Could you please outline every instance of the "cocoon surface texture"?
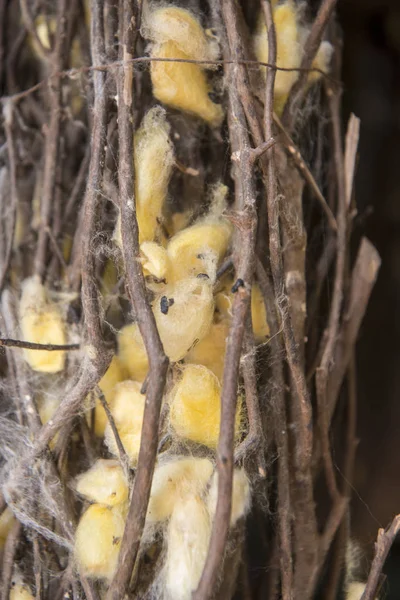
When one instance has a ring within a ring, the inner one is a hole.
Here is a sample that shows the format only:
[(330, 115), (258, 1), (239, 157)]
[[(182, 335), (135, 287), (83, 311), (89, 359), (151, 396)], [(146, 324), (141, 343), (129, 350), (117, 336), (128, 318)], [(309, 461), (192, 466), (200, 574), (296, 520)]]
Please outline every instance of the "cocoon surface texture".
[(118, 357), (122, 366), (133, 380), (142, 382), (145, 378), (149, 368), (147, 355), (143, 341), (137, 323), (132, 323), (123, 327), (120, 331), (117, 338), (118, 344)]
[(128, 486), (120, 464), (116, 460), (98, 459), (90, 469), (76, 478), (75, 487), (77, 492), (91, 501), (107, 506), (113, 506), (125, 502), (128, 498)]

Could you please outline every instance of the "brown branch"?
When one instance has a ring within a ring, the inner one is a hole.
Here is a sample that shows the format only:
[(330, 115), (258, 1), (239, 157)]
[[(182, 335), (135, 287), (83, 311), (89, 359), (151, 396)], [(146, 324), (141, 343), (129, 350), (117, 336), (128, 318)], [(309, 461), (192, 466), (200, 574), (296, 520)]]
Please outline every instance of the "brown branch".
[(321, 4), (311, 29), (304, 46), (303, 55), (299, 73), (299, 77), (291, 89), (282, 116), (282, 122), (289, 132), (291, 132), (295, 124), (297, 113), (297, 109), (305, 94), (307, 89), (307, 71), (311, 66), (319, 48), (323, 36), (329, 20), (338, 0), (323, 0)]
[(346, 136), (345, 151), (344, 162), (346, 203), (348, 210), (350, 206), (352, 196), (355, 173), (357, 151), (359, 139), (360, 121), (354, 114), (351, 114), (348, 124)]
[(15, 521), (10, 532), (8, 533), (4, 549), (2, 572), (2, 585), (1, 600), (8, 600), (11, 587), (12, 577), (14, 570), (14, 564), (15, 556), (22, 531), (22, 526), (19, 521)]
[[(157, 452), (160, 412), (169, 361), (164, 352), (151, 308), (146, 297), (145, 281), (139, 259), (139, 236), (135, 205), (134, 165), (132, 160), (133, 150), (133, 66), (128, 64), (117, 72), (119, 155), (119, 181), (122, 245), (128, 291), (136, 313), (140, 330), (149, 360), (149, 374), (138, 463), (126, 525), (121, 545), (117, 570), (107, 595), (107, 600), (118, 600), (124, 596), (135, 564), (146, 515)], [(120, 0), (119, 19), (120, 58), (126, 63), (130, 60), (135, 49), (136, 33), (136, 19), (131, 0)]]
[(0, 338), (0, 347), (14, 347), (27, 349), (40, 350), (50, 351), (71, 350), (78, 350), (81, 348), (80, 344), (66, 344), (62, 345), (46, 344), (35, 343), (26, 341), (9, 338)]
[(398, 533), (400, 530), (400, 515), (397, 515), (393, 520), (389, 528), (385, 530), (381, 528), (378, 532), (377, 540), (375, 544), (375, 554), (364, 592), (360, 600), (373, 600), (377, 591), (380, 576), (386, 559)]

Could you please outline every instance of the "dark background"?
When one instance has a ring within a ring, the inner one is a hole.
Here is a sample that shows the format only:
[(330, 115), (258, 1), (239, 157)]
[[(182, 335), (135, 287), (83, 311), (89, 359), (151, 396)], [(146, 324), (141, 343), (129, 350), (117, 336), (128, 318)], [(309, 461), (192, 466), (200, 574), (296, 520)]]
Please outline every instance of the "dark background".
[[(400, 0), (341, 0), (339, 4), (339, 17), (344, 36), (343, 72), (344, 88), (344, 115), (345, 122), (352, 110), (361, 120), (361, 129), (356, 187), (357, 206), (364, 231), (376, 246), (382, 258), (382, 266), (358, 343), (358, 432), (359, 442), (354, 482), (354, 498), (352, 506), (352, 533), (367, 553), (372, 551), (378, 527), (387, 525), (394, 515), (400, 512), (400, 182)], [(386, 568), (389, 578), (386, 584), (387, 598), (400, 599), (400, 543), (394, 547)]]

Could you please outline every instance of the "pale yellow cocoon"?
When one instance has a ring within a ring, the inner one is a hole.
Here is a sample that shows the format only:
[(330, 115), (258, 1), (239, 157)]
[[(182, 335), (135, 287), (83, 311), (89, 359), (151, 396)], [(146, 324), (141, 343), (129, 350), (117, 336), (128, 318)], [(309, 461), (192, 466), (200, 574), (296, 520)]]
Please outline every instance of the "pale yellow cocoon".
[(227, 337), (229, 332), (229, 323), (226, 319), (218, 323), (212, 323), (208, 334), (192, 348), (185, 358), (185, 363), (199, 364), (205, 366), (217, 376), (220, 382), (222, 382)]
[[(218, 378), (208, 369), (201, 365), (186, 365), (183, 370), (181, 378), (174, 387), (171, 393), (170, 410), (170, 424), (177, 435), (190, 440), (213, 448), (217, 446), (220, 428), (221, 408), (221, 387)], [(236, 433), (238, 433), (241, 422), (240, 406), (237, 411), (236, 424)]]
[[(251, 490), (249, 481), (244, 469), (235, 469), (233, 477), (232, 500), (232, 504), (230, 521), (230, 525), (234, 526), (237, 521), (249, 512), (251, 504)], [(214, 516), (217, 504), (218, 494), (218, 475), (216, 471), (213, 476), (207, 500), (207, 502), (211, 518)]]
[(118, 345), (118, 356), (122, 366), (133, 380), (142, 382), (145, 378), (148, 372), (149, 367), (147, 355), (143, 340), (137, 323), (133, 323), (123, 327), (119, 332), (117, 337)]
[[(165, 352), (170, 359), (175, 362), (184, 358), (195, 342), (202, 339), (208, 332), (213, 318), (214, 306), (212, 287), (210, 280), (206, 279), (190, 278), (173, 285), (166, 287), (163, 293), (156, 297), (153, 303), (153, 310), (157, 326)], [(167, 303), (167, 313), (165, 307)]]
[(162, 521), (170, 517), (177, 501), (182, 497), (192, 494), (201, 494), (204, 490), (213, 472), (213, 466), (210, 460), (202, 458), (187, 457), (189, 458), (172, 457), (165, 463), (160, 465), (155, 469), (146, 519), (147, 523), (153, 523)]
[(108, 506), (114, 506), (126, 502), (129, 492), (127, 482), (120, 464), (116, 460), (98, 459), (90, 469), (76, 478), (75, 483), (75, 488), (78, 493), (93, 502)]
[(260, 288), (258, 284), (253, 284), (252, 288), (251, 303), (251, 311), (253, 332), (256, 343), (264, 343), (270, 334), (270, 331), (267, 319), (265, 304)]
[(231, 239), (232, 227), (226, 219), (214, 219), (210, 218), (204, 220), (185, 229), (174, 236), (170, 241), (167, 247), (168, 255), (171, 267), (170, 273), (170, 277), (174, 281), (187, 277), (193, 277), (203, 273), (207, 274), (214, 283), (216, 276), (216, 272), (222, 261), (227, 251)]
[[(218, 58), (219, 51), (217, 41), (207, 36), (201, 25), (194, 15), (190, 11), (172, 6), (157, 9), (145, 14), (143, 30), (143, 36), (159, 44), (164, 44), (172, 40), (179, 49), (192, 59), (213, 61)], [(208, 68), (212, 65), (204, 65), (204, 68)]]
[[(323, 41), (320, 46), (312, 64), (312, 67), (320, 70), (325, 74), (329, 73), (330, 69), (330, 64), (333, 52), (333, 46), (327, 41)], [(321, 73), (315, 71), (311, 71), (308, 76), (308, 83), (311, 84), (320, 79)]]
[(211, 531), (211, 523), (207, 509), (200, 496), (192, 495), (177, 500), (169, 523), (167, 535), (167, 553), (164, 568), (165, 585), (166, 597), (171, 600), (190, 600), (193, 592), (197, 587), (204, 566), (209, 544)]
[(35, 596), (31, 592), (28, 586), (21, 583), (15, 583), (10, 590), (9, 596), (9, 600), (35, 600)]
[[(198, 64), (182, 62), (167, 62), (159, 60), (151, 62), (151, 77), (154, 95), (160, 102), (177, 109), (194, 115), (204, 120), (212, 126), (217, 126), (221, 124), (224, 114), (221, 105), (213, 103), (208, 95), (211, 90), (203, 69)], [(151, 53), (152, 58), (186, 60), (190, 57), (177, 46), (175, 42), (169, 41), (161, 45), (153, 46)]]
[(366, 583), (357, 582), (353, 582), (347, 585), (346, 600), (361, 600), (361, 598), (364, 592), (366, 587)]
[(164, 247), (154, 242), (145, 242), (141, 244), (140, 249), (141, 257), (144, 273), (146, 275), (150, 274), (160, 280), (166, 279), (169, 267), (169, 262), (168, 255)]
[(15, 522), (15, 518), (10, 508), (6, 507), (6, 509), (1, 513), (0, 518), (0, 551), (4, 547), (7, 537), (12, 528), (12, 527)]
[[(121, 441), (132, 465), (136, 464), (139, 452), (144, 409), (145, 405), (145, 395), (140, 393), (141, 383), (128, 380), (117, 385), (115, 389), (115, 395), (113, 404), (111, 410)], [(115, 456), (119, 455), (117, 446), (113, 432), (109, 424), (108, 424), (105, 431), (105, 442), (110, 452)]]
[[(22, 285), (22, 293), (19, 308), (20, 327), (22, 338), (26, 341), (34, 343), (62, 345), (66, 344), (66, 338), (65, 323), (59, 307), (49, 299), (46, 288), (42, 285), (38, 276), (34, 276), (25, 280)], [(65, 363), (66, 351), (49, 351), (24, 349), (24, 356), (30, 367), (37, 372), (55, 373), (63, 370)]]
[[(126, 379), (126, 372), (117, 356), (113, 356), (109, 367), (99, 383), (99, 386), (110, 408), (113, 404), (115, 393), (115, 389), (116, 385)], [(95, 403), (94, 422), (94, 431), (96, 436), (101, 437), (104, 435), (105, 429), (108, 423), (108, 418), (99, 398), (96, 397)]]
[[(38, 406), (38, 411), (42, 424), (44, 425), (50, 421), (53, 417), (60, 404), (61, 400), (59, 396), (54, 394), (44, 394), (39, 396), (37, 400)], [(49, 443), (50, 449), (54, 449), (56, 443), (59, 436), (58, 432), (54, 437)]]
[(122, 536), (124, 529), (124, 517), (122, 511), (117, 508), (110, 508), (97, 504), (92, 504), (82, 516), (77, 527), (75, 539), (74, 554), (79, 570), (90, 578), (111, 580), (116, 569)]

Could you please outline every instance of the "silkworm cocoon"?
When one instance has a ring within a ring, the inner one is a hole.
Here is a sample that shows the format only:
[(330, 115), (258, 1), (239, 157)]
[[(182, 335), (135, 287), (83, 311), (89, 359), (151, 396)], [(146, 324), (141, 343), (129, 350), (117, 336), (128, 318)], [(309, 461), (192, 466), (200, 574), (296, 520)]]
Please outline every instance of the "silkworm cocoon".
[(167, 552), (164, 570), (166, 597), (171, 600), (190, 600), (193, 591), (197, 588), (207, 555), (211, 531), (211, 525), (209, 515), (205, 505), (200, 496), (188, 496), (177, 500), (169, 523), (167, 537)]
[(4, 547), (7, 537), (15, 521), (13, 514), (10, 508), (6, 507), (6, 509), (1, 513), (0, 518), (0, 551)]
[[(151, 62), (151, 78), (154, 96), (161, 102), (176, 109), (189, 113), (201, 118), (212, 126), (217, 126), (221, 124), (224, 114), (220, 104), (216, 104), (208, 97), (211, 90), (204, 72), (197, 64), (181, 62), (166, 62), (161, 60)], [(151, 57), (161, 59), (175, 59), (186, 60), (190, 57), (178, 47), (172, 40), (152, 48)]]
[(127, 500), (129, 491), (127, 483), (122, 468), (116, 460), (98, 459), (90, 469), (76, 478), (75, 484), (75, 488), (78, 493), (93, 502), (108, 506), (112, 506), (120, 504)]
[(346, 595), (346, 600), (361, 600), (361, 598), (364, 592), (366, 587), (366, 583), (357, 582), (353, 582), (348, 585)]
[[(170, 423), (176, 434), (182, 437), (205, 445), (213, 448), (217, 447), (220, 427), (221, 399), (220, 397), (221, 387), (217, 377), (208, 369), (201, 365), (186, 365), (183, 370), (182, 376), (172, 390), (170, 408)], [(236, 434), (239, 430), (241, 421), (240, 406), (236, 418)]]
[(148, 372), (149, 367), (147, 355), (143, 340), (137, 323), (133, 323), (123, 327), (119, 332), (117, 337), (118, 345), (118, 356), (122, 366), (133, 380), (142, 382), (145, 378)]
[(215, 219), (210, 218), (188, 227), (177, 234), (171, 239), (167, 247), (168, 256), (171, 265), (170, 276), (174, 281), (187, 277), (194, 277), (200, 274), (205, 273), (214, 283), (216, 276), (216, 271), (227, 251), (231, 238), (232, 228), (229, 222), (225, 219)]
[(251, 303), (251, 311), (253, 332), (256, 343), (260, 343), (265, 342), (270, 333), (264, 300), (260, 288), (258, 284), (253, 284), (252, 288)]
[[(333, 46), (327, 41), (323, 41), (320, 46), (311, 67), (320, 69), (325, 74), (329, 73), (330, 69), (330, 62), (332, 57), (333, 51)], [(315, 71), (311, 71), (308, 76), (308, 83), (311, 84), (320, 79), (321, 73)]]
[(165, 463), (160, 465), (155, 469), (146, 519), (148, 523), (160, 522), (170, 517), (178, 499), (189, 494), (201, 494), (204, 490), (213, 472), (213, 465), (209, 459), (190, 457), (186, 458), (172, 457)]
[[(164, 44), (172, 40), (180, 50), (185, 53), (189, 58), (206, 61), (208, 60), (212, 61), (218, 58), (219, 51), (217, 41), (206, 35), (201, 25), (194, 15), (190, 11), (173, 6), (169, 6), (154, 10), (145, 15), (143, 31), (143, 36), (159, 44)], [(208, 68), (212, 65), (204, 65), (204, 68)]]
[(211, 370), (222, 382), (227, 337), (229, 332), (229, 323), (226, 319), (218, 323), (212, 323), (208, 334), (192, 348), (185, 358), (185, 363), (199, 364), (204, 366)]
[[(132, 465), (136, 464), (139, 452), (142, 425), (145, 402), (145, 395), (140, 394), (141, 384), (137, 382), (127, 380), (117, 385), (115, 389), (115, 395), (113, 404), (111, 411), (122, 443)], [(118, 450), (112, 430), (108, 423), (105, 432), (105, 442), (109, 450), (113, 455), (118, 456)]]
[[(46, 289), (42, 284), (39, 277), (34, 276), (25, 280), (22, 285), (22, 293), (19, 308), (21, 334), (24, 340), (34, 343), (62, 345), (66, 343), (66, 335), (64, 319), (58, 306), (49, 299)], [(54, 373), (64, 370), (66, 351), (48, 351), (23, 349), (25, 359), (33, 370), (43, 372)]]
[(85, 511), (80, 520), (76, 532), (74, 550), (74, 554), (78, 567), (82, 573), (91, 578), (109, 580), (113, 577), (117, 564), (121, 541), (124, 529), (124, 520), (123, 513), (117, 508), (110, 508), (97, 504), (93, 504)]
[[(232, 502), (230, 525), (234, 526), (237, 521), (248, 513), (251, 505), (251, 491), (249, 481), (244, 469), (235, 469), (233, 477)], [(212, 479), (207, 501), (211, 517), (215, 514), (217, 504), (218, 492), (218, 474), (215, 472)]]
[(202, 339), (208, 332), (213, 318), (214, 306), (212, 287), (210, 280), (191, 278), (165, 288), (163, 294), (156, 297), (153, 303), (153, 310), (156, 322), (165, 353), (174, 362), (183, 359), (195, 342)]
[[(116, 385), (126, 379), (126, 373), (117, 355), (112, 358), (112, 359), (109, 367), (99, 383), (99, 386), (109, 406), (111, 407), (114, 400), (115, 390)], [(105, 429), (108, 422), (108, 418), (99, 398), (96, 398), (95, 402), (94, 423), (94, 431), (97, 437), (101, 437), (104, 435)]]
[(169, 267), (169, 261), (167, 252), (162, 246), (154, 242), (145, 242), (141, 244), (140, 249), (143, 267), (145, 275), (149, 274), (161, 280), (166, 278)]
[(9, 596), (9, 600), (35, 600), (35, 596), (31, 592), (28, 586), (24, 584), (19, 582), (15, 582), (12, 586), (10, 590)]

